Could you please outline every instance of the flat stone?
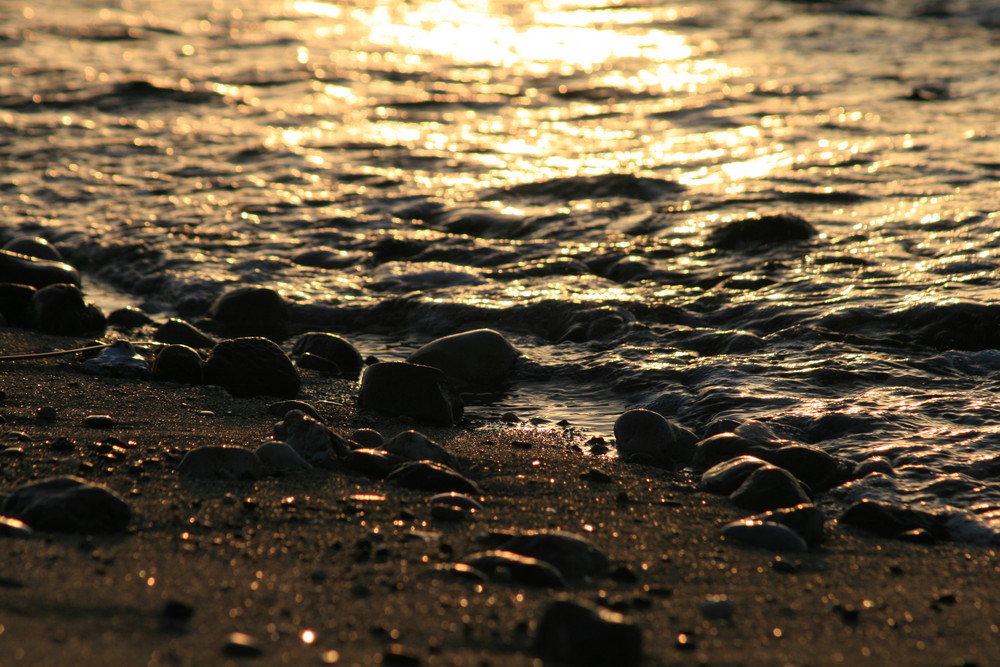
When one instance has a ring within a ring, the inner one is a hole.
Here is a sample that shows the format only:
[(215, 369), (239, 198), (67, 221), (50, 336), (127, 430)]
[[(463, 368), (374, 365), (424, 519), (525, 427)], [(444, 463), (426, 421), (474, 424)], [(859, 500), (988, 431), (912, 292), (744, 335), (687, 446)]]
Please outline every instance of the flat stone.
[(559, 570), (550, 564), (541, 560), (504, 550), (490, 550), (472, 554), (463, 559), (463, 563), (483, 573), (492, 578), (508, 578), (512, 582), (527, 585), (554, 588), (566, 588), (566, 582)]
[(153, 335), (153, 340), (161, 343), (183, 345), (198, 349), (210, 349), (216, 345), (217, 341), (193, 325), (181, 319), (171, 318), (157, 328)]
[(723, 529), (722, 534), (728, 540), (734, 540), (749, 546), (766, 549), (778, 552), (803, 552), (808, 550), (808, 546), (805, 540), (796, 532), (784, 524), (754, 520), (739, 520), (726, 525)]
[(439, 369), (449, 376), (464, 382), (479, 384), (511, 380), (520, 354), (517, 349), (499, 332), (489, 329), (478, 329), (447, 336), (433, 340), (412, 353), (406, 360), (410, 363), (432, 366)]
[(452, 491), (476, 495), (482, 495), (482, 491), (477, 484), (447, 466), (430, 461), (410, 461), (402, 464), (393, 469), (386, 479), (391, 482), (403, 487), (438, 493)]
[(450, 384), (443, 372), (436, 368), (403, 362), (381, 362), (369, 366), (362, 376), (359, 400), (359, 407), (394, 417), (406, 416), (433, 424), (449, 426), (457, 424), (461, 420), (465, 404)]
[(264, 338), (237, 338), (217, 343), (203, 366), (205, 383), (220, 385), (235, 397), (250, 397), (262, 395), (293, 399), (300, 389), (300, 379), (292, 362), (274, 342)]
[(182, 478), (191, 478), (233, 480), (255, 480), (260, 478), (263, 472), (261, 462), (252, 451), (238, 447), (220, 446), (202, 446), (187, 452), (177, 467), (178, 472)]
[(618, 417), (614, 426), (614, 433), (618, 450), (622, 459), (632, 462), (660, 466), (686, 465), (691, 462), (697, 437), (690, 431), (652, 411), (642, 409), (628, 410)]
[(6, 497), (0, 507), (0, 514), (23, 521), (34, 530), (58, 532), (103, 533), (115, 533), (123, 531), (131, 520), (131, 511), (128, 505), (116, 495), (104, 487), (76, 477), (68, 476), (51, 478), (23, 485), (17, 488)]
[(550, 603), (538, 624), (533, 647), (536, 655), (547, 663), (564, 665), (624, 667), (639, 664), (642, 659), (643, 634), (640, 627), (627, 622), (622, 615), (605, 609), (589, 607), (564, 599)]

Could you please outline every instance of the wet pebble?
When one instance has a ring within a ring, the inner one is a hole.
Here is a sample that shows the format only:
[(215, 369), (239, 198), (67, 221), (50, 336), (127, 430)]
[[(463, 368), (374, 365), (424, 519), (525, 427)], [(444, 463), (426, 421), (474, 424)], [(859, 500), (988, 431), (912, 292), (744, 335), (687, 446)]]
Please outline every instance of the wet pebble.
[(791, 444), (774, 448), (766, 447), (753, 447), (748, 453), (788, 471), (814, 492), (822, 492), (834, 487), (846, 480), (847, 463), (818, 448), (795, 444)]
[(152, 376), (152, 371), (148, 363), (143, 356), (139, 354), (133, 345), (127, 341), (119, 340), (102, 350), (98, 356), (84, 362), (83, 367), (84, 372), (94, 375), (105, 377), (129, 378), (144, 379)]
[(80, 274), (74, 267), (60, 261), (42, 259), (5, 249), (0, 252), (0, 282), (26, 285), (41, 289), (48, 286), (61, 284), (80, 285)]
[(83, 424), (85, 427), (99, 429), (109, 429), (114, 427), (116, 423), (113, 417), (107, 414), (92, 414), (84, 417)]
[(411, 461), (400, 465), (393, 469), (385, 479), (402, 487), (434, 492), (445, 492), (452, 491), (482, 496), (482, 491), (477, 484), (449, 467), (442, 464), (429, 461)]
[(263, 475), (280, 475), (309, 470), (313, 468), (310, 463), (301, 457), (297, 451), (286, 443), (270, 440), (260, 445), (254, 452), (261, 464), (261, 470)]
[(67, 476), (51, 478), (23, 485), (17, 488), (8, 495), (0, 506), (0, 514), (23, 521), (34, 530), (61, 532), (99, 533), (115, 533), (124, 530), (130, 521), (132, 513), (128, 505), (116, 495), (104, 487), (76, 477)]
[(704, 491), (715, 494), (728, 495), (738, 489), (749, 476), (759, 468), (771, 466), (768, 463), (754, 456), (744, 455), (716, 464), (704, 472), (700, 478), (699, 485)]
[(450, 426), (460, 422), (464, 411), (464, 404), (458, 394), (450, 384), (443, 372), (436, 368), (403, 362), (381, 362), (367, 367), (362, 377), (359, 398), (359, 407), (394, 417), (404, 416), (434, 424)]
[(789, 507), (810, 502), (808, 495), (798, 480), (788, 471), (772, 466), (756, 468), (729, 497), (731, 502), (739, 507), (755, 511), (765, 511), (782, 507)]
[(223, 446), (203, 446), (187, 452), (176, 468), (182, 478), (192, 478), (234, 480), (255, 480), (260, 478), (263, 472), (261, 462), (253, 452), (243, 448)]
[(3, 250), (43, 260), (55, 262), (63, 262), (64, 258), (57, 248), (51, 244), (48, 240), (42, 237), (21, 236), (12, 239), (3, 245)]
[(729, 221), (714, 229), (708, 236), (708, 244), (716, 248), (747, 250), (763, 249), (773, 245), (807, 240), (815, 236), (817, 232), (813, 226), (802, 217), (792, 213), (775, 214)]
[(308, 355), (328, 361), (336, 367), (338, 376), (353, 380), (359, 377), (364, 366), (362, 356), (352, 343), (340, 336), (324, 332), (310, 332), (299, 337), (292, 350), (292, 356), (302, 357)]
[(275, 343), (265, 338), (236, 338), (218, 343), (212, 350), (204, 365), (204, 378), (206, 383), (220, 385), (235, 397), (251, 397), (261, 395), (294, 398), (300, 387), (300, 379), (292, 362)]
[(274, 439), (288, 444), (304, 459), (312, 464), (321, 466), (331, 464), (339, 458), (349, 453), (350, 449), (346, 442), (323, 424), (300, 410), (294, 409), (286, 414), (282, 420), (274, 424), (273, 431)]
[(216, 345), (216, 341), (193, 325), (181, 319), (171, 318), (157, 328), (153, 335), (154, 341), (171, 345), (182, 345), (197, 349), (210, 349)]
[(513, 537), (502, 545), (502, 549), (539, 559), (552, 564), (568, 579), (580, 579), (586, 577), (602, 577), (607, 575), (609, 561), (606, 555), (585, 538), (568, 531), (531, 531)]
[(463, 559), (462, 563), (494, 579), (505, 580), (519, 584), (552, 588), (566, 588), (566, 582), (559, 570), (545, 561), (504, 550), (491, 550), (472, 554)]
[(805, 503), (791, 507), (776, 509), (747, 518), (750, 520), (779, 523), (790, 528), (803, 538), (810, 547), (818, 546), (826, 538), (826, 517), (820, 509), (809, 503)]
[(106, 324), (105, 316), (98, 307), (85, 301), (82, 293), (77, 286), (69, 284), (53, 284), (38, 290), (33, 296), (29, 308), (31, 328), (46, 333), (69, 336), (103, 335)]
[(839, 518), (839, 523), (857, 528), (884, 537), (896, 537), (911, 530), (922, 529), (938, 540), (948, 540), (947, 517), (904, 505), (900, 506), (890, 505), (868, 499), (864, 499), (848, 507)]
[(200, 354), (190, 346), (178, 344), (170, 344), (160, 349), (155, 358), (153, 366), (153, 376), (155, 380), (196, 386), (202, 384), (204, 379), (204, 365)]
[(385, 445), (384, 449), (389, 453), (411, 460), (428, 460), (443, 464), (456, 470), (459, 466), (458, 458), (438, 443), (419, 432), (414, 430), (409, 430), (400, 433), (390, 439)]
[(362, 428), (364, 429), (358, 429), (351, 433), (349, 439), (364, 448), (381, 449), (385, 443), (383, 436), (377, 431), (373, 429)]
[(284, 340), (290, 334), (291, 322), (286, 301), (278, 292), (270, 288), (255, 286), (242, 286), (220, 295), (212, 304), (207, 314), (220, 334), (230, 337), (262, 337), (277, 342)]
[(751, 546), (779, 552), (803, 552), (808, 550), (808, 546), (804, 539), (789, 527), (778, 523), (752, 520), (739, 520), (727, 524), (722, 531), (723, 536), (728, 540), (733, 540)]
[(385, 479), (393, 469), (404, 462), (399, 457), (391, 456), (380, 450), (363, 448), (350, 451), (341, 461), (342, 465), (347, 469), (375, 479)]
[(691, 465), (695, 470), (707, 470), (725, 462), (747, 455), (754, 446), (753, 442), (731, 432), (724, 432), (715, 434), (698, 442), (693, 453)]
[(587, 607), (563, 598), (549, 604), (538, 624), (534, 642), (534, 652), (542, 660), (556, 664), (593, 666), (591, 665), (625, 666), (638, 664), (642, 658), (643, 633), (640, 627), (627, 622), (622, 615), (608, 610)]
[(309, 353), (304, 353), (296, 361), (297, 367), (306, 370), (310, 370), (336, 377), (341, 376), (341, 369), (336, 363), (328, 359)]
[(618, 417), (614, 425), (614, 433), (619, 454), (624, 460), (652, 465), (669, 466), (689, 463), (693, 455), (697, 438), (692, 432), (652, 411), (642, 409), (628, 410)]
[(863, 478), (870, 474), (877, 473), (892, 476), (895, 474), (894, 468), (889, 460), (881, 456), (874, 456), (857, 463), (851, 473), (851, 479), (855, 480)]
[(419, 364), (438, 368), (450, 377), (473, 384), (504, 382), (511, 380), (520, 354), (514, 346), (500, 333), (491, 329), (478, 329), (447, 336), (429, 342), (411, 354), (406, 360), (410, 363)]

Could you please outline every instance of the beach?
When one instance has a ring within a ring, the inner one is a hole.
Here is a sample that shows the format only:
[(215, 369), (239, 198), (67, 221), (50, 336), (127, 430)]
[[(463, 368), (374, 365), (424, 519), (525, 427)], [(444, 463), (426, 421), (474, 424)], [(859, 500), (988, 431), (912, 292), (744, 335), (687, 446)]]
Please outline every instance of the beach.
[[(1000, 570), (995, 549), (958, 543), (929, 546), (882, 539), (832, 525), (825, 543), (804, 553), (779, 554), (722, 540), (720, 526), (748, 514), (699, 489), (690, 475), (584, 454), (579, 439), (556, 425), (480, 421), (446, 429), (360, 413), (353, 405), (357, 384), (303, 370), (300, 398), (316, 405), (331, 429), (345, 435), (362, 426), (387, 435), (414, 427), (445, 445), (482, 489), (483, 511), (459, 521), (432, 518), (427, 493), (339, 470), (321, 469), (252, 481), (182, 479), (174, 468), (186, 452), (198, 446), (222, 444), (253, 448), (272, 433), (271, 397), (233, 398), (219, 388), (83, 375), (78, 356), (1, 362), (5, 439), (0, 470), (0, 495), (30, 481), (56, 475), (75, 475), (110, 488), (132, 508), (126, 531), (113, 535), (40, 533), (28, 538), (0, 537), (0, 664), (53, 665), (337, 664), (538, 665), (534, 647), (540, 618), (549, 604), (562, 598), (615, 611), (642, 630), (642, 665), (832, 665), (836, 664), (987, 665), (997, 656)], [(526, 585), (515, 581), (466, 579), (447, 569), (500, 534), (558, 529), (583, 536), (609, 558), (608, 574), (571, 581), (563, 590)], [(4, 355), (72, 348), (88, 341), (3, 329), (0, 350)], [(112, 428), (85, 428), (83, 419), (94, 414), (111, 415)], [(226, 645), (234, 631), (251, 637), (243, 648)], [(54, 407), (55, 421), (38, 420), (38, 408)]]

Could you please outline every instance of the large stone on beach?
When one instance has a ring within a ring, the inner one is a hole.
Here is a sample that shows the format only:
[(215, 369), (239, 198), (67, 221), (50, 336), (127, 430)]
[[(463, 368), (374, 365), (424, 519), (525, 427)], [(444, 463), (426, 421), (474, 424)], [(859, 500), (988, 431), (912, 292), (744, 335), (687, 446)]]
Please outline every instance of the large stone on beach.
[(407, 359), (408, 363), (420, 364), (437, 368), (449, 376), (465, 382), (478, 384), (500, 382), (510, 379), (520, 354), (508, 340), (499, 332), (489, 329), (477, 329), (436, 339), (426, 344), (411, 354)]
[(747, 454), (755, 447), (753, 442), (732, 432), (725, 432), (716, 434), (704, 439), (697, 443), (693, 454), (691, 465), (697, 470), (707, 470), (719, 464)]
[(438, 443), (419, 432), (414, 430), (409, 430), (398, 434), (389, 440), (384, 447), (386, 452), (411, 460), (428, 460), (443, 464), (453, 468), (458, 468), (459, 463), (457, 457)]
[(460, 422), (465, 407), (460, 397), (451, 386), (443, 372), (436, 368), (404, 362), (379, 362), (368, 367), (362, 377), (359, 399), (359, 407), (391, 416), (406, 416), (429, 423), (449, 426)]
[(532, 531), (516, 536), (502, 545), (504, 550), (539, 559), (552, 564), (568, 579), (578, 579), (586, 577), (600, 578), (606, 575), (609, 561), (606, 555), (585, 538), (565, 531)]
[(632, 462), (658, 466), (686, 465), (691, 461), (698, 438), (692, 432), (652, 411), (641, 409), (635, 409), (626, 412), (619, 416), (614, 425), (614, 432), (617, 448), (622, 459)]
[(204, 365), (199, 353), (187, 345), (173, 344), (161, 348), (154, 360), (153, 369), (153, 376), (155, 380), (191, 385), (201, 385), (204, 377)]
[(264, 338), (236, 338), (218, 343), (212, 350), (204, 365), (204, 378), (206, 383), (220, 385), (235, 397), (250, 397), (264, 395), (292, 398), (299, 392), (300, 379), (292, 362), (274, 342)]
[(58, 532), (100, 533), (111, 533), (123, 531), (131, 520), (131, 510), (125, 502), (106, 488), (72, 476), (52, 478), (27, 484), (17, 488), (5, 498), (0, 508), (0, 514), (19, 519), (35, 530)]
[(53, 284), (39, 290), (33, 295), (29, 308), (29, 320), (32, 328), (45, 333), (68, 336), (102, 335), (105, 330), (107, 320), (99, 308), (84, 301), (83, 295), (77, 286), (70, 284)]
[(793, 444), (775, 448), (761, 447), (753, 447), (748, 453), (781, 468), (787, 470), (814, 492), (821, 492), (837, 486), (846, 479), (848, 467), (835, 457), (820, 449), (803, 445)]
[(294, 409), (285, 414), (283, 420), (274, 424), (273, 432), (275, 440), (288, 444), (304, 459), (314, 465), (327, 465), (348, 453), (350, 449), (346, 442), (323, 424), (300, 410)]
[(273, 289), (255, 286), (242, 286), (221, 295), (211, 305), (208, 315), (214, 322), (220, 333), (226, 336), (249, 337), (263, 337), (279, 342), (288, 337), (291, 325), (287, 304), (282, 296)]
[(765, 466), (757, 469), (746, 478), (739, 488), (730, 495), (730, 501), (740, 507), (755, 511), (765, 511), (785, 507), (789, 507), (810, 502), (809, 496), (795, 477), (788, 471), (772, 466)]
[(748, 249), (807, 240), (815, 236), (817, 232), (811, 224), (800, 216), (788, 212), (752, 218), (730, 221), (713, 230), (708, 237), (708, 244), (716, 248), (727, 249)]
[(263, 469), (260, 461), (253, 451), (241, 448), (228, 446), (204, 446), (188, 451), (176, 468), (182, 478), (218, 479), (223, 480), (255, 480), (261, 477)]
[(296, 342), (292, 351), (293, 356), (309, 354), (331, 361), (338, 367), (340, 377), (354, 380), (359, 377), (364, 365), (360, 352), (347, 340), (334, 334), (322, 332), (311, 332), (302, 335)]
[(10, 240), (3, 246), (3, 250), (43, 260), (62, 263), (65, 260), (59, 250), (46, 239), (42, 237), (34, 237), (22, 236)]
[(704, 491), (715, 494), (728, 495), (738, 489), (749, 476), (760, 468), (772, 465), (754, 456), (745, 455), (730, 459), (714, 466), (702, 474), (699, 484)]
[(622, 615), (603, 608), (590, 608), (565, 599), (552, 602), (547, 608), (538, 624), (534, 644), (534, 653), (546, 663), (565, 665), (623, 667), (639, 664), (642, 658), (642, 631), (639, 626), (626, 622)]
[(68, 264), (58, 261), (45, 260), (6, 250), (0, 250), (0, 282), (7, 282), (28, 285), (38, 288), (46, 287), (50, 285), (63, 284), (80, 285), (80, 276), (78, 271)]
[(395, 467), (385, 479), (403, 487), (438, 493), (452, 491), (482, 496), (482, 491), (477, 484), (449, 467), (432, 461), (411, 461)]

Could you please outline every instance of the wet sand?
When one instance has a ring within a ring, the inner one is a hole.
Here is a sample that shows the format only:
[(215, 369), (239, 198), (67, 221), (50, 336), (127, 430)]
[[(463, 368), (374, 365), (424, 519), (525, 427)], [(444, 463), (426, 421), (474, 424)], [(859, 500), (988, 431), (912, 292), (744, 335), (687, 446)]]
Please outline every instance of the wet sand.
[[(70, 473), (108, 486), (127, 501), (135, 514), (126, 534), (113, 537), (40, 534), (31, 539), (0, 538), (0, 663), (29, 665), (343, 664), (505, 665), (533, 664), (532, 641), (544, 607), (559, 596), (618, 610), (643, 629), (645, 664), (991, 664), (1000, 640), (1000, 564), (995, 550), (961, 544), (926, 546), (875, 539), (837, 527), (820, 550), (783, 557), (797, 572), (774, 569), (775, 554), (723, 542), (719, 526), (743, 515), (723, 500), (701, 493), (685, 475), (581, 455), (572, 436), (557, 427), (498, 424), (449, 429), (416, 427), (450, 447), (484, 490), (485, 511), (469, 522), (432, 520), (426, 494), (338, 471), (324, 471), (252, 482), (181, 481), (173, 468), (185, 451), (200, 445), (231, 444), (254, 447), (272, 431), (267, 398), (235, 399), (216, 387), (191, 387), (83, 375), (77, 356), (0, 362), (6, 451), (0, 452), (0, 495), (29, 480)], [(562, 592), (501, 582), (474, 583), (435, 570), (483, 547), (479, 539), (491, 532), (559, 528), (586, 536), (612, 560), (613, 577), (575, 583)], [(414, 424), (358, 417), (352, 405), (354, 386), (305, 371), (302, 398), (315, 403), (333, 429), (345, 435), (364, 425), (389, 435)], [(82, 341), (0, 329), (0, 354), (69, 348)], [(232, 658), (223, 653), (227, 635), (237, 630), (256, 638), (262, 653), (256, 658)], [(707, 595), (725, 594), (734, 606), (731, 620), (706, 620), (699, 609)], [(186, 625), (163, 622), (168, 600), (189, 606), (194, 614)], [(82, 419), (89, 414), (110, 414), (117, 424), (111, 429), (86, 428)], [(39, 406), (55, 407), (57, 419), (49, 424), (35, 419)], [(72, 450), (56, 450), (45, 444), (61, 436), (77, 442)], [(591, 467), (605, 472), (610, 482), (581, 478)], [(94, 445), (117, 437), (121, 446)]]

